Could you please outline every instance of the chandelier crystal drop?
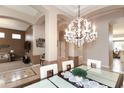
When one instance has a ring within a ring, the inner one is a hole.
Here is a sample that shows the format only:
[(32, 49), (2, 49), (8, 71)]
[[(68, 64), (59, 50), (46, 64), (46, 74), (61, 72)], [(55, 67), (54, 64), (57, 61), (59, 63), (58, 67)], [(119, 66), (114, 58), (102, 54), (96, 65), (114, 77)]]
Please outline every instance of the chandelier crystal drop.
[(66, 42), (73, 43), (79, 47), (81, 47), (86, 41), (88, 43), (94, 41), (97, 37), (97, 32), (95, 30), (95, 26), (91, 25), (93, 24), (86, 19), (81, 17), (80, 16), (80, 6), (78, 6), (78, 18), (75, 19), (71, 21), (71, 23), (67, 26), (69, 27), (65, 30), (65, 34), (64, 37), (66, 41)]

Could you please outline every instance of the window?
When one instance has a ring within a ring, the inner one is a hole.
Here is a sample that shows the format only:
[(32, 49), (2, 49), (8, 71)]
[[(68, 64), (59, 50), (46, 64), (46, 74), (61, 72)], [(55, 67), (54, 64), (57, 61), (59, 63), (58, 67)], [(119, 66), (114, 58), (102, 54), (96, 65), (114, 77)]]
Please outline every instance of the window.
[(12, 39), (21, 39), (21, 35), (19, 34), (12, 34)]
[(1, 32), (0, 33), (0, 38), (5, 38), (5, 33)]

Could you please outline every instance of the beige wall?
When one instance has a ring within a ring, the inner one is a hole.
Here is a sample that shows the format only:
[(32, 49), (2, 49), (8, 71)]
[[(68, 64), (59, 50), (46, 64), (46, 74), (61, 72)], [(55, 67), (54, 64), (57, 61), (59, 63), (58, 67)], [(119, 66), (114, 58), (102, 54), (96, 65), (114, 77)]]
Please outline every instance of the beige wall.
[(109, 24), (114, 20), (124, 16), (124, 12), (123, 9), (118, 9), (120, 10), (116, 10), (112, 12), (112, 13), (97, 17), (92, 18), (95, 23), (96, 27), (96, 31), (98, 32), (98, 37), (96, 41), (91, 43), (87, 44), (84, 45), (84, 50), (83, 48), (84, 52), (83, 51), (84, 58), (84, 60), (85, 64), (88, 58), (89, 58), (97, 60), (101, 60), (102, 62), (102, 66), (107, 67), (109, 67)]
[(33, 44), (34, 40), (33, 42), (34, 33), (33, 35), (33, 30), (32, 26), (28, 28), (26, 32), (25, 40), (28, 41), (32, 42), (31, 43), (31, 49), (28, 54), (30, 56), (31, 60), (32, 63), (35, 64), (40, 64), (40, 56), (38, 55), (33, 55), (33, 49), (34, 51), (33, 47), (34, 43)]
[[(65, 26), (64, 28), (62, 24), (62, 27), (58, 25), (58, 47), (57, 45), (58, 49), (58, 58), (67, 58), (69, 54), (68, 50), (69, 52), (69, 44), (65, 41), (64, 37), (65, 31)], [(63, 22), (63, 21), (62, 20), (62, 22)], [(65, 24), (64, 23), (64, 25), (65, 25)]]
[(33, 41), (33, 30), (31, 25), (26, 31), (25, 34), (25, 41), (30, 41), (31, 43), (31, 50), (29, 52), (30, 58), (32, 56), (32, 52), (33, 48), (32, 49)]
[(109, 59), (108, 61), (109, 57), (109, 54), (108, 56), (109, 50), (109, 41), (108, 43), (109, 38), (108, 27), (108, 22), (107, 24), (104, 20), (104, 22), (98, 22), (98, 25), (96, 21), (96, 24), (98, 33), (98, 37), (97, 40), (88, 44), (85, 44), (84, 47), (84, 62), (87, 62), (87, 59), (91, 59), (100, 60), (102, 61), (102, 65), (107, 66), (108, 66)]
[(75, 46), (75, 52), (74, 50), (75, 54), (74, 52), (75, 56), (82, 56), (83, 54), (83, 47), (79, 47), (79, 48)]
[(45, 38), (45, 24), (41, 24), (43, 25), (34, 25), (33, 28), (33, 55), (40, 55), (44, 53), (45, 53), (45, 48), (40, 47), (36, 47), (36, 39), (41, 38)]
[(28, 55), (31, 59), (32, 64), (33, 62), (32, 61), (33, 55), (32, 57), (32, 52), (33, 48), (32, 50), (33, 40), (33, 33), (32, 26), (31, 26), (26, 30), (25, 35), (25, 41), (30, 41), (31, 43), (31, 49), (28, 54)]

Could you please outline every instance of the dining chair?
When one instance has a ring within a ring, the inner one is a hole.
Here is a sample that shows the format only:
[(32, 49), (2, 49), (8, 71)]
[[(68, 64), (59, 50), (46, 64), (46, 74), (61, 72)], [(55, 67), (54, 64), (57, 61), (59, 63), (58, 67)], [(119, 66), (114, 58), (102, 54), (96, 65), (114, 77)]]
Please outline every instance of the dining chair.
[(66, 60), (68, 61), (63, 61), (62, 64), (62, 71), (70, 70), (70, 69), (74, 67), (74, 61), (72, 60)]
[(101, 69), (101, 61), (100, 60), (88, 59), (87, 60), (87, 66), (91, 68), (97, 68)]
[(41, 66), (40, 69), (40, 78), (42, 79), (50, 77), (58, 73), (58, 68), (57, 64), (50, 64), (52, 65)]

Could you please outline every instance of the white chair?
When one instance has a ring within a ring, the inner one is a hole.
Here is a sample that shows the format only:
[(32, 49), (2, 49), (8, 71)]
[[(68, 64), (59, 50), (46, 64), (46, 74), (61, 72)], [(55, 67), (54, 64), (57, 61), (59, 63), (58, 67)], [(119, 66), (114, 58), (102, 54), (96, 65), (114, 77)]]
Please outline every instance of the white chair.
[(72, 68), (74, 67), (74, 61), (73, 60), (69, 60), (67, 61), (63, 61), (62, 64), (62, 70), (65, 71), (69, 68), (68, 67), (69, 65), (71, 69)]
[(53, 71), (53, 75), (57, 74), (58, 73), (58, 69), (57, 64), (50, 64), (52, 65), (41, 66), (40, 69), (40, 75), (41, 79), (47, 78), (47, 72), (51, 70)]
[(95, 64), (96, 68), (102, 69), (101, 68), (101, 61), (99, 60), (88, 59), (87, 61), (87, 65), (90, 69), (92, 66), (92, 64)]

